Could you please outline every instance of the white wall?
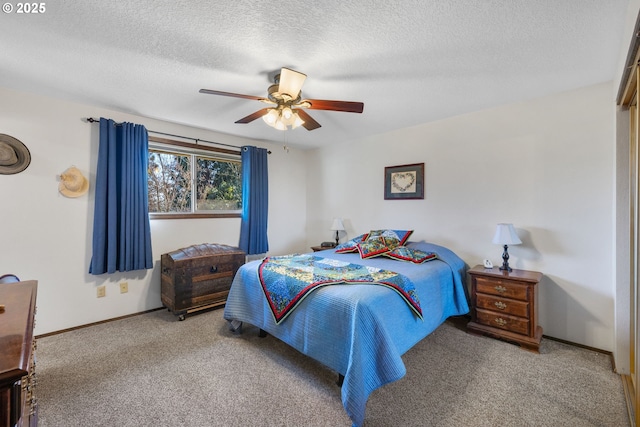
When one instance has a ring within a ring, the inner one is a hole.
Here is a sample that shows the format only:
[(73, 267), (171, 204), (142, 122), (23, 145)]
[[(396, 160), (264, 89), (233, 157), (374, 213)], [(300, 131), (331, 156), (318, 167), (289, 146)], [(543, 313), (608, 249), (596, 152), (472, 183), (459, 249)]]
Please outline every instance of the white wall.
[[(614, 349), (613, 216), (613, 170), (614, 122), (611, 82), (556, 95), (465, 115), (372, 137), (355, 143), (323, 148), (310, 153), (308, 179), (308, 208), (308, 246), (331, 238), (330, 224), (333, 217), (343, 217), (349, 238), (375, 228), (415, 229), (412, 240), (427, 240), (452, 248), (472, 267), (488, 257), (497, 265), (501, 264), (501, 248), (491, 243), (496, 223), (512, 222), (524, 244), (509, 248), (511, 267), (543, 272), (544, 279), (540, 287), (540, 323), (547, 335), (610, 351)], [(384, 167), (425, 162), (425, 200), (383, 200)]]
[[(306, 210), (305, 153), (291, 148), (288, 153), (280, 147), (258, 141), (238, 138), (137, 116), (0, 88), (0, 132), (17, 138), (29, 148), (32, 158), (30, 166), (23, 173), (0, 176), (0, 274), (14, 273), (24, 280), (39, 280), (36, 334), (41, 334), (161, 307), (159, 262), (161, 254), (186, 246), (207, 242), (238, 245), (240, 219), (151, 220), (152, 244), (155, 266), (153, 270), (95, 276), (87, 274), (91, 251), (95, 172), (98, 144), (98, 125), (85, 123), (82, 118), (103, 116), (118, 121), (129, 121), (141, 124), (152, 130), (240, 146), (250, 144), (269, 148), (270, 192), (269, 228), (270, 253), (279, 254), (306, 250), (305, 222)], [(59, 194), (57, 176), (72, 164), (78, 167), (91, 181), (90, 193), (75, 199), (67, 198)], [(107, 297), (96, 298), (96, 286), (106, 284)], [(122, 281), (129, 282), (129, 293), (120, 295), (118, 285)]]

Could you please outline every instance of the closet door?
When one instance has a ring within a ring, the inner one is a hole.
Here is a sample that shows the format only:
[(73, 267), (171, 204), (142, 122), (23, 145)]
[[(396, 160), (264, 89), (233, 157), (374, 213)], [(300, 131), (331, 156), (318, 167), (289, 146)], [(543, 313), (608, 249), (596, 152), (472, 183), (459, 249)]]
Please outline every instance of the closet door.
[[(626, 399), (636, 427), (640, 427), (640, 317), (637, 310), (640, 305), (640, 136), (640, 111), (638, 104), (638, 97), (640, 85), (640, 36), (640, 13), (636, 21), (616, 99), (616, 103), (620, 108), (619, 113), (629, 119), (628, 144), (618, 141), (617, 159), (620, 163), (616, 166), (620, 181), (618, 187), (621, 191), (616, 200), (617, 212), (624, 213), (626, 203), (628, 202), (628, 221), (623, 214), (618, 217), (622, 220), (617, 223), (617, 234), (622, 241), (629, 240), (628, 255), (621, 249), (615, 263), (621, 276), (615, 286), (629, 289), (618, 288), (616, 294), (616, 312), (621, 322), (616, 321), (620, 329), (629, 331), (628, 364), (629, 375), (622, 375)], [(623, 361), (627, 350), (625, 336), (616, 336), (618, 350), (624, 349), (617, 358), (623, 366), (621, 372), (627, 372), (627, 366)], [(628, 268), (628, 282), (621, 275)], [(628, 153), (628, 164), (623, 163), (623, 156)], [(619, 135), (626, 133), (627, 129), (619, 128)], [(623, 321), (628, 315), (628, 325)], [(629, 310), (627, 315), (626, 308), (627, 301)], [(629, 181), (624, 182), (627, 176)]]
[(638, 300), (639, 295), (638, 288), (640, 265), (640, 252), (639, 248), (640, 238), (640, 220), (639, 195), (638, 191), (640, 187), (639, 182), (638, 133), (638, 123), (637, 90), (629, 110), (630, 115), (629, 168), (629, 175), (630, 239), (630, 282), (631, 286), (630, 294), (630, 377), (634, 398), (634, 409), (636, 424), (639, 419), (640, 395), (638, 388), (638, 369), (639, 363), (636, 348), (638, 341)]
[[(640, 307), (640, 145), (640, 110), (638, 106), (638, 96), (640, 85), (640, 76), (638, 64), (640, 60), (640, 49), (634, 49), (633, 55), (635, 59), (628, 69), (629, 73), (623, 85), (621, 85), (618, 101), (619, 105), (628, 112), (629, 123), (628, 166), (628, 204), (629, 222), (624, 228), (628, 228), (629, 250), (628, 266), (629, 270), (629, 289), (628, 294), (629, 300), (629, 375), (622, 375), (628, 405), (635, 420), (635, 425), (640, 427), (640, 352), (638, 348), (640, 341), (640, 317), (638, 313), (638, 307)], [(640, 16), (638, 22), (640, 32)], [(618, 206), (623, 209), (623, 204)]]
[(629, 299), (630, 303), (629, 312), (629, 359), (630, 375), (625, 380), (625, 389), (628, 393), (628, 402), (632, 407), (636, 427), (640, 425), (640, 353), (636, 347), (640, 341), (640, 328), (638, 310), (640, 303), (640, 187), (640, 154), (639, 139), (640, 124), (639, 111), (637, 102), (640, 85), (640, 74), (636, 65), (634, 67), (625, 90), (625, 101), (622, 105), (628, 108), (629, 116), (629, 223)]

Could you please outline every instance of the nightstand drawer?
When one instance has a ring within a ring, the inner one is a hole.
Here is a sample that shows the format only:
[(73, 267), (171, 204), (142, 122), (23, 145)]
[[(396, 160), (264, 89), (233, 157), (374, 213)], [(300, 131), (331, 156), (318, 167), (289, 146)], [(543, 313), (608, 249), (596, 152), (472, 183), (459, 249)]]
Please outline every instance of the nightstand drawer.
[(526, 319), (508, 315), (504, 313), (500, 313), (492, 311), (488, 311), (481, 309), (477, 309), (477, 322), (489, 326), (505, 330), (524, 335), (528, 335), (530, 321)]
[(528, 301), (528, 287), (511, 281), (498, 279), (494, 278), (476, 277), (477, 292), (486, 294), (497, 295), (508, 298), (516, 299), (524, 301)]
[(527, 302), (520, 301), (488, 295), (478, 293), (476, 296), (476, 304), (478, 308), (501, 312), (512, 315), (527, 318), (529, 317), (529, 303)]

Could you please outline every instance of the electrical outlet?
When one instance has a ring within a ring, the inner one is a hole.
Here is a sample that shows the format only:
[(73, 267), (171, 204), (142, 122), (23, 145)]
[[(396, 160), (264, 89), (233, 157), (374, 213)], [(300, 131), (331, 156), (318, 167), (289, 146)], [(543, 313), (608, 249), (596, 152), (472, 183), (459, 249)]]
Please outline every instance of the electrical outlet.
[(102, 285), (97, 287), (97, 296), (98, 298), (105, 297), (106, 295), (106, 289), (105, 285)]
[(128, 291), (128, 282), (121, 282), (120, 285), (120, 293), (127, 293)]

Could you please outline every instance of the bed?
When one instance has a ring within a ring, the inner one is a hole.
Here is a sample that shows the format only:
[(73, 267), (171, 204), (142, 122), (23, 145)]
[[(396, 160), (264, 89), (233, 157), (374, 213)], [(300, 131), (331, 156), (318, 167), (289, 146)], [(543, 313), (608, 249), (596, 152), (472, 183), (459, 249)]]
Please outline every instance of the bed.
[(354, 426), (361, 426), (364, 421), (367, 398), (373, 390), (403, 377), (406, 372), (401, 356), (445, 321), (448, 317), (465, 314), (469, 311), (464, 283), (465, 263), (449, 249), (432, 243), (414, 242), (401, 245), (412, 250), (436, 254), (435, 259), (420, 263), (408, 262), (381, 256), (363, 259), (360, 252), (336, 253), (335, 248), (313, 253), (314, 257), (369, 266), (399, 273), (413, 283), (420, 302), (421, 316), (409, 308), (407, 302), (392, 288), (370, 284), (341, 284), (318, 287), (298, 302), (297, 307), (278, 323), (264, 292), (259, 275), (262, 260), (251, 261), (240, 268), (234, 279), (226, 303), (224, 314), (232, 329), (237, 329), (244, 322), (256, 326), (338, 373), (342, 381), (341, 394), (343, 405)]

